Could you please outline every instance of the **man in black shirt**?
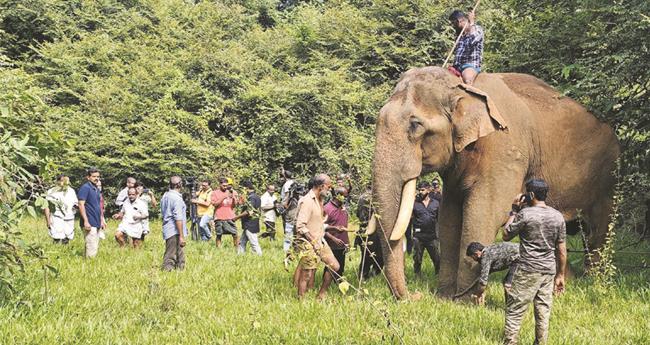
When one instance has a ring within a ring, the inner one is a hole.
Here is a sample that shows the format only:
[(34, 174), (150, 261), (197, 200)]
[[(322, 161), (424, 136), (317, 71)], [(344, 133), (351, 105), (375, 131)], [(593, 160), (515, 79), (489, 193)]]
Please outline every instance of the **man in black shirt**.
[(430, 183), (423, 181), (418, 186), (418, 194), (414, 206), (412, 215), (414, 252), (414, 272), (419, 276), (420, 274), (424, 250), (426, 249), (434, 264), (436, 275), (439, 271), (440, 263), (440, 258), (438, 250), (438, 239), (436, 226), (438, 215), (439, 203), (437, 200), (430, 198), (431, 187)]
[(247, 200), (242, 209), (242, 213), (237, 216), (236, 219), (241, 219), (241, 221), (243, 232), (238, 249), (238, 253), (241, 254), (245, 253), (247, 242), (250, 242), (252, 251), (258, 255), (262, 255), (262, 251), (260, 245), (259, 246), (258, 234), (260, 230), (259, 219), (261, 203), (261, 199), (255, 192), (251, 181), (247, 180), (242, 182), (242, 186), (246, 187), (247, 193)]

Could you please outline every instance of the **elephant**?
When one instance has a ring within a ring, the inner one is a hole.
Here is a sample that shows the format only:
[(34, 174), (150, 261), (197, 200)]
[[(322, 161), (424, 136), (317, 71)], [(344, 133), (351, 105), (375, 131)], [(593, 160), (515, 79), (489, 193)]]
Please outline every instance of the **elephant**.
[(373, 202), (377, 217), (370, 219), (369, 232), (378, 232), (384, 258), (385, 272), (391, 292), (398, 299), (408, 297), (404, 271), (404, 254), (401, 243), (413, 208), (416, 180), (421, 174), (437, 171), (445, 184), (438, 225), (441, 254), (441, 264), (438, 280), (438, 295), (449, 298), (469, 289), (478, 276), (479, 266), (464, 255), (468, 244), (475, 241), (487, 244), (494, 242), (498, 231), (507, 220), (514, 196), (523, 191), (525, 180), (542, 177), (550, 187), (547, 204), (559, 210), (567, 223), (567, 233), (578, 228), (577, 223), (582, 222), (590, 252), (600, 248), (605, 244), (616, 181), (613, 174), (620, 151), (618, 140), (610, 126), (601, 122), (576, 101), (562, 95), (539, 79), (529, 75), (516, 73), (480, 73), (471, 87), (441, 67), (412, 68), (403, 73), (387, 102), (381, 109), (376, 123), (375, 146), (372, 168)]

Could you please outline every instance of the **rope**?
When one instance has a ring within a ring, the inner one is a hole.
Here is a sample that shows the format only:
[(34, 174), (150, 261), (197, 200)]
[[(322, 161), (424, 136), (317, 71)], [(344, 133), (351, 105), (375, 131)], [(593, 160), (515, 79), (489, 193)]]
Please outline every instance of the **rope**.
[[(456, 39), (454, 44), (452, 48), (449, 52), (442, 66), (444, 68), (447, 66), (448, 62), (456, 47), (458, 43), (469, 23), (469, 21), (467, 21), (460, 33)], [(477, 0), (477, 1), (472, 10), (474, 13), (476, 9), (480, 3), (481, 0)]]

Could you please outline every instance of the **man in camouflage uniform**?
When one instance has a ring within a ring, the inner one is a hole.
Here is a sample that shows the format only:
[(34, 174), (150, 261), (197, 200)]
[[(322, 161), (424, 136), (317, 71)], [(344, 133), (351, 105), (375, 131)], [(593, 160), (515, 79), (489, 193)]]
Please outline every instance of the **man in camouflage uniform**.
[(484, 293), (487, 287), (488, 279), (490, 273), (509, 269), (503, 281), (503, 286), (507, 297), (511, 287), (513, 277), (516, 270), (519, 257), (519, 245), (515, 243), (502, 242), (493, 244), (486, 247), (478, 242), (471, 242), (467, 249), (466, 254), (481, 265), (481, 273), (479, 277), (476, 292), (476, 300), (477, 304), (483, 304), (484, 300)]
[[(564, 289), (564, 278), (566, 266), (566, 227), (562, 214), (545, 203), (549, 188), (545, 181), (537, 178), (526, 182), (526, 194), (517, 196), (513, 204), (513, 209), (505, 226), (503, 238), (507, 242), (518, 235), (520, 239), (520, 257), (517, 270), (514, 275), (510, 295), (506, 302), (505, 333), (504, 344), (516, 344), (522, 320), (530, 302), (533, 301), (535, 320), (535, 344), (544, 344), (547, 340), (549, 323), (554, 290), (560, 294)], [(522, 209), (524, 202), (529, 206)]]

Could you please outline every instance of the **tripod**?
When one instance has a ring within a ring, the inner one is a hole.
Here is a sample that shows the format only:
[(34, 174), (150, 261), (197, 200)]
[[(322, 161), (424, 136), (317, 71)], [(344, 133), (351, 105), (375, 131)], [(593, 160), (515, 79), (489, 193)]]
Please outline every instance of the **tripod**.
[[(197, 204), (190, 202), (190, 217), (191, 223), (190, 232), (192, 240), (197, 241), (200, 239), (199, 232), (199, 222), (200, 220), (197, 214)], [(197, 188), (196, 184), (192, 184), (191, 195), (190, 201), (197, 198)]]

